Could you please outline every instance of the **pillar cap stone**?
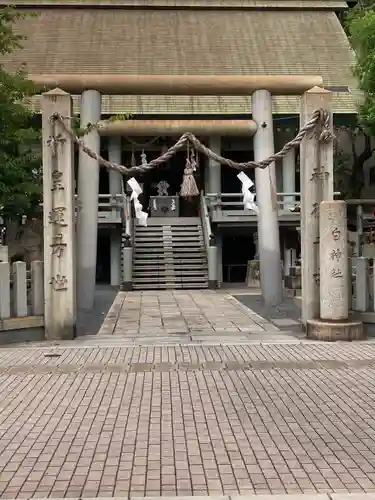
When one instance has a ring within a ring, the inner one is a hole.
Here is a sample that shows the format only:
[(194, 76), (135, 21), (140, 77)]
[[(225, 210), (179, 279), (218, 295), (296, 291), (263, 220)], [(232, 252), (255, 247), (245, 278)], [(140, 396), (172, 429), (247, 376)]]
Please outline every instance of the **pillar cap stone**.
[(316, 86), (315, 86), (305, 92), (308, 94), (329, 94), (333, 93), (331, 91), (326, 89), (322, 87)]
[(43, 93), (42, 95), (47, 97), (51, 96), (62, 95), (69, 95), (69, 94), (60, 88), (58, 87), (55, 88), (49, 91)]

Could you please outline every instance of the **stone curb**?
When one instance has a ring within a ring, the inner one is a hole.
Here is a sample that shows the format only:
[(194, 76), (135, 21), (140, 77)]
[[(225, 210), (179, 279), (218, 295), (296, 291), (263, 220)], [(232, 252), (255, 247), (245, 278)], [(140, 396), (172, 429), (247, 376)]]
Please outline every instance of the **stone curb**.
[[(295, 494), (250, 494), (226, 496), (178, 496), (174, 497), (170, 496), (150, 497), (145, 497), (133, 495), (122, 497), (97, 497), (93, 498), (88, 497), (70, 498), (69, 497), (53, 498), (53, 500), (120, 500), (131, 499), (154, 500), (375, 500), (375, 492), (373, 493), (325, 493), (321, 494), (317, 493)], [(32, 500), (52, 500), (48, 497), (32, 497)], [(15, 500), (21, 500), (19, 499), (12, 499)]]

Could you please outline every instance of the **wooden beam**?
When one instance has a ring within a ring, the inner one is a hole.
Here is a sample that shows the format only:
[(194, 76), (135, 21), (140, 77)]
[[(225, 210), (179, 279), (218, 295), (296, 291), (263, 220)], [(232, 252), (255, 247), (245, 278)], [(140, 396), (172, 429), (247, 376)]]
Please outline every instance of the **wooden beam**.
[(227, 75), (138, 75), (108, 74), (41, 74), (39, 75), (29, 75), (29, 79), (35, 83), (37, 92), (47, 91), (57, 87), (72, 94), (80, 94), (84, 91), (91, 89), (96, 90), (106, 95), (186, 95), (195, 96), (202, 95), (225, 96), (243, 96), (250, 95), (255, 91), (260, 89), (269, 91), (274, 95), (300, 95), (314, 86), (323, 86), (322, 76), (296, 75), (239, 75), (235, 76)]
[(99, 133), (103, 136), (178, 136), (188, 132), (198, 136), (209, 136), (213, 135), (226, 136), (251, 136), (257, 131), (257, 124), (252, 120), (121, 120), (117, 121), (103, 121), (99, 122)]

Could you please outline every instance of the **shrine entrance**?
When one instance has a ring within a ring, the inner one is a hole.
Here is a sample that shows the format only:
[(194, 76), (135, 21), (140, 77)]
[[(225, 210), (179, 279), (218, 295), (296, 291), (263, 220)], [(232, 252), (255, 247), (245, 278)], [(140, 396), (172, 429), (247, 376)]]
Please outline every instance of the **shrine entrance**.
[[(172, 157), (171, 160), (157, 168), (143, 174), (135, 176), (137, 180), (142, 186), (143, 192), (139, 199), (143, 205), (143, 209), (148, 212), (149, 217), (195, 217), (199, 216), (199, 207), (200, 201), (199, 196), (189, 199), (185, 199), (180, 196), (181, 185), (183, 178), (184, 170), (186, 162), (187, 152), (181, 151)], [(195, 170), (194, 177), (199, 191), (203, 190), (203, 158), (193, 158), (195, 161)], [(149, 161), (160, 156), (160, 149), (155, 149), (144, 151), (140, 153), (134, 153), (138, 165), (140, 162), (137, 156), (145, 155), (146, 160)], [(190, 156), (194, 152), (189, 152)]]

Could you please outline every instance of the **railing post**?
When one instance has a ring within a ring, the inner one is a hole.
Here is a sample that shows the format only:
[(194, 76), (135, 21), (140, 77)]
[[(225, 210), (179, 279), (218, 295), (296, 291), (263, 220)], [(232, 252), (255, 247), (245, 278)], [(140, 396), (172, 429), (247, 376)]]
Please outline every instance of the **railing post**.
[(44, 293), (43, 282), (44, 278), (43, 267), (44, 263), (41, 261), (32, 261), (31, 264), (31, 307), (32, 315), (37, 316), (42, 316), (44, 309)]
[(123, 266), (122, 290), (126, 291), (130, 291), (133, 287), (132, 282), (132, 278), (133, 256), (133, 248), (130, 246), (124, 246), (122, 250)]
[(357, 236), (356, 241), (357, 251), (357, 257), (361, 257), (363, 252), (363, 207), (362, 205), (358, 205), (356, 210), (356, 214)]
[(10, 308), (10, 269), (9, 262), (0, 262), (0, 319), (5, 319), (9, 318), (11, 313)]
[(28, 316), (27, 293), (27, 270), (25, 262), (14, 262), (12, 270), (13, 272), (13, 286), (12, 293), (13, 305), (14, 313), (16, 317), (24, 317)]
[(208, 289), (214, 289), (218, 288), (218, 267), (217, 262), (218, 252), (214, 240), (212, 240), (209, 245), (207, 249), (207, 253), (208, 275)]

